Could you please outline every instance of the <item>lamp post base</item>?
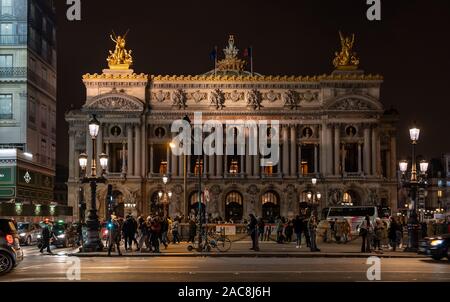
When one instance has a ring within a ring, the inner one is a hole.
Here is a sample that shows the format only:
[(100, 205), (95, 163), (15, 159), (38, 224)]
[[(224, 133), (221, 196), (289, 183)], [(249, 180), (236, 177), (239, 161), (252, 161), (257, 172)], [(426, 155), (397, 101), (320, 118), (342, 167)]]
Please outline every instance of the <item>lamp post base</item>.
[(404, 251), (405, 252), (417, 253), (418, 252), (419, 242), (419, 232), (420, 226), (416, 218), (417, 217), (413, 217), (412, 221), (409, 222), (408, 227), (408, 244)]
[(99, 231), (100, 233), (100, 223), (98, 219), (98, 217), (96, 213), (96, 210), (91, 210), (89, 214), (88, 220), (86, 221), (87, 229), (87, 239), (83, 246), (80, 249), (81, 252), (99, 252), (104, 250), (104, 246), (100, 238)]

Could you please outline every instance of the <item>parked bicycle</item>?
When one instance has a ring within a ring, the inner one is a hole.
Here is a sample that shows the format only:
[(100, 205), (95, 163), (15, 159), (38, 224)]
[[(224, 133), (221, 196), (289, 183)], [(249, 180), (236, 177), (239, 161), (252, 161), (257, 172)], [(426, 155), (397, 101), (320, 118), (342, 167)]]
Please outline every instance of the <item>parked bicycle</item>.
[(196, 250), (200, 252), (210, 252), (214, 248), (221, 252), (226, 252), (230, 250), (232, 244), (231, 240), (224, 235), (223, 232), (217, 232), (213, 230), (209, 230), (203, 237), (202, 244), (199, 246), (197, 241), (195, 244), (188, 246), (188, 251)]

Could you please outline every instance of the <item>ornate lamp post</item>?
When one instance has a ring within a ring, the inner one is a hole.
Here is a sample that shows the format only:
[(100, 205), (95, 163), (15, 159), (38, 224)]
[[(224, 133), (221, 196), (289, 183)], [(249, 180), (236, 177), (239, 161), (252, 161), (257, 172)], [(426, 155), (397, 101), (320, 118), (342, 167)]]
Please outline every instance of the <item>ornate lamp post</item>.
[(105, 153), (100, 154), (99, 159), (102, 170), (102, 174), (97, 177), (96, 144), (96, 139), (99, 133), (100, 123), (94, 114), (89, 124), (89, 131), (92, 141), (92, 150), (91, 171), (90, 175), (87, 175), (88, 156), (84, 153), (79, 155), (79, 164), (84, 175), (81, 181), (84, 184), (90, 183), (91, 193), (91, 207), (86, 221), (87, 229), (87, 240), (84, 244), (81, 249), (84, 252), (94, 252), (103, 250), (103, 244), (99, 236), (100, 224), (97, 213), (96, 196), (97, 183), (106, 183), (106, 179), (104, 176), (108, 166), (108, 157)]
[(162, 181), (163, 179), (164, 188), (164, 192), (162, 191), (158, 192), (158, 196), (160, 201), (163, 205), (164, 211), (164, 216), (167, 217), (169, 213), (168, 208), (169, 203), (173, 195), (173, 193), (169, 191), (168, 193), (166, 190), (166, 186), (169, 180), (170, 179), (166, 176), (163, 176)]
[(418, 189), (426, 186), (426, 173), (429, 165), (427, 161), (421, 161), (419, 165), (420, 170), (420, 174), (418, 179), (417, 165), (415, 156), (415, 146), (417, 145), (420, 135), (420, 129), (414, 127), (410, 129), (410, 136), (412, 148), (412, 157), (411, 176), (409, 180), (407, 179), (406, 175), (408, 168), (408, 161), (404, 160), (399, 163), (399, 167), (402, 174), (401, 182), (404, 187), (408, 187), (410, 190), (411, 203), (409, 207), (408, 232), (408, 244), (404, 251), (408, 252), (417, 252), (418, 249), (419, 233), (420, 226), (417, 214), (417, 197)]
[(322, 197), (322, 195), (320, 192), (316, 190), (316, 186), (318, 182), (318, 179), (316, 178), (312, 178), (311, 180), (312, 188), (306, 195), (306, 196), (311, 207), (312, 213), (317, 212), (317, 207), (318, 207)]

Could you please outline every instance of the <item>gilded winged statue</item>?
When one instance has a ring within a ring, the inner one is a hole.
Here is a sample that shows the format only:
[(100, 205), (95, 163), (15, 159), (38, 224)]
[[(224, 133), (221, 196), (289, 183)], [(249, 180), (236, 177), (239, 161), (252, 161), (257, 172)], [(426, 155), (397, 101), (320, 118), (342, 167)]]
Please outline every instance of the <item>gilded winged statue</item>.
[(345, 36), (339, 31), (340, 38), (341, 42), (341, 51), (335, 53), (335, 58), (332, 64), (338, 69), (356, 69), (360, 62), (355, 52), (353, 52), (353, 49), (355, 41), (355, 33), (350, 36)]
[(117, 36), (114, 32), (110, 36), (111, 40), (116, 44), (114, 52), (109, 50), (109, 56), (107, 59), (108, 64), (111, 69), (128, 69), (132, 65), (133, 61), (132, 54), (132, 50), (126, 50), (126, 37), (128, 32), (122, 36)]

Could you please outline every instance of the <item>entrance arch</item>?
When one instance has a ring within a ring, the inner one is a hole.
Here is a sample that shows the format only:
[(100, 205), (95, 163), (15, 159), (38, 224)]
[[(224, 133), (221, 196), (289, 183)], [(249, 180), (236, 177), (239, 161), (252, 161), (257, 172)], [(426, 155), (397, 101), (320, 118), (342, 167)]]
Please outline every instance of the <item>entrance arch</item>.
[[(198, 214), (198, 191), (194, 191), (190, 194), (189, 199), (189, 216), (191, 216), (191, 214), (195, 213), (196, 217)], [(205, 209), (204, 197), (202, 193), (201, 198), (201, 204), (203, 214)]]
[(112, 193), (112, 204), (114, 205), (112, 211), (118, 217), (125, 217), (124, 196), (124, 195), (121, 191), (117, 190), (113, 190)]
[(351, 204), (354, 206), (359, 206), (363, 205), (362, 201), (361, 196), (356, 190), (351, 189), (344, 191), (342, 203), (343, 202), (345, 204)]
[(237, 222), (242, 220), (243, 218), (243, 198), (242, 194), (236, 191), (231, 191), (226, 195), (225, 202), (225, 217), (226, 221), (228, 221), (232, 220), (233, 222)]
[(262, 208), (262, 215), (263, 219), (268, 221), (271, 222), (275, 222), (275, 219), (280, 216), (281, 209), (280, 204), (280, 198), (278, 193), (274, 191), (269, 191), (264, 194), (263, 194), (261, 198)]
[(159, 215), (161, 218), (164, 214), (164, 208), (162, 203), (160, 203), (159, 198), (159, 194), (158, 196), (159, 191), (155, 191), (151, 196), (150, 203), (150, 211), (151, 215)]

